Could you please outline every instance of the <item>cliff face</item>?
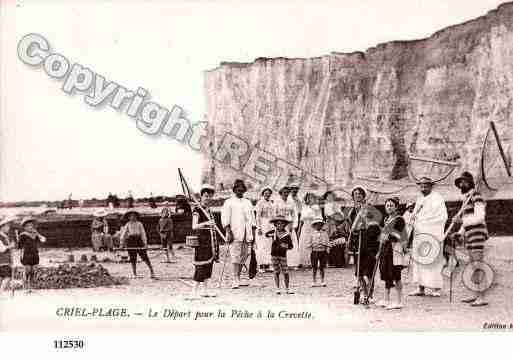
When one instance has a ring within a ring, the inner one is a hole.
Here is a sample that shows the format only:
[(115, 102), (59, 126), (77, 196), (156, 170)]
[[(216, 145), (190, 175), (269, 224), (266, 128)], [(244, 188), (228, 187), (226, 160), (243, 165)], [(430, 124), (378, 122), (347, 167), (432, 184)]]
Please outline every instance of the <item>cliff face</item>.
[[(311, 59), (260, 58), (251, 63), (222, 63), (218, 68), (205, 72), (205, 90), (211, 145), (214, 151), (227, 132), (237, 135), (251, 145), (264, 149), (281, 158), (286, 159), (334, 184), (348, 185), (357, 177), (376, 177), (394, 180), (407, 178), (408, 154), (459, 162), (463, 165), (457, 172), (467, 168), (477, 174), (482, 143), (490, 119), (494, 121), (505, 145), (509, 145), (513, 136), (513, 3), (508, 3), (480, 18), (442, 30), (423, 40), (385, 43), (361, 52), (349, 54), (335, 53)], [(212, 182), (230, 184), (234, 178), (242, 176), (207, 157), (203, 172)], [(416, 165), (416, 174), (426, 173), (434, 177), (442, 175), (448, 168)]]

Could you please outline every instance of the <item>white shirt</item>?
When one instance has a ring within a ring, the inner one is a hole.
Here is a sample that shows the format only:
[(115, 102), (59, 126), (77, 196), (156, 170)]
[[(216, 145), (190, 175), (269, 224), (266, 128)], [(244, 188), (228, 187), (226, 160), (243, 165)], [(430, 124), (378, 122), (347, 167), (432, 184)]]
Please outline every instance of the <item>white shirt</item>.
[(252, 204), (247, 198), (239, 198), (234, 195), (225, 201), (222, 209), (221, 220), (224, 227), (230, 226), (233, 235), (234, 241), (243, 241), (245, 237), (247, 242), (253, 241), (252, 227), (256, 227), (256, 223)]

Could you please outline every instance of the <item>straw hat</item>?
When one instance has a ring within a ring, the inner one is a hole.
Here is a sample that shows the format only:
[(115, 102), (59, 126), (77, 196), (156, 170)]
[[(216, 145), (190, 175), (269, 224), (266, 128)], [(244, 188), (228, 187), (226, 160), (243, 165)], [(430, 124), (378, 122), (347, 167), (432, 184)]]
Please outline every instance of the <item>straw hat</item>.
[(139, 220), (141, 215), (140, 214), (137, 210), (133, 209), (130, 209), (126, 212), (125, 212), (124, 216), (127, 220), (128, 218), (131, 214), (135, 214), (136, 215), (138, 220)]
[(318, 223), (324, 224), (325, 223), (323, 219), (320, 217), (318, 217), (314, 219), (311, 224), (313, 226)]
[(94, 212), (94, 216), (100, 218), (107, 216), (108, 212), (103, 209), (100, 209)]
[(300, 187), (300, 185), (296, 182), (295, 182), (291, 183), (292, 184), (286, 186), (287, 188), (292, 189), (299, 189)]
[(266, 186), (262, 188), (260, 192), (262, 196), (263, 194), (266, 190), (267, 190), (271, 192), (272, 195), (273, 191), (271, 187), (270, 186)]
[(31, 222), (36, 222), (36, 219), (33, 217), (27, 217), (22, 220), (21, 225), (23, 227), (27, 224)]
[(211, 185), (207, 183), (205, 183), (201, 185), (200, 192), (201, 194), (204, 190), (205, 191), (215, 192), (215, 188)]
[(279, 221), (288, 224), (292, 222), (286, 218), (286, 217), (282, 215), (278, 215), (274, 217), (270, 220), (270, 224), (271, 223), (275, 224), (274, 223)]
[(434, 185), (435, 182), (430, 178), (426, 176), (422, 177), (416, 182), (417, 185), (426, 184)]

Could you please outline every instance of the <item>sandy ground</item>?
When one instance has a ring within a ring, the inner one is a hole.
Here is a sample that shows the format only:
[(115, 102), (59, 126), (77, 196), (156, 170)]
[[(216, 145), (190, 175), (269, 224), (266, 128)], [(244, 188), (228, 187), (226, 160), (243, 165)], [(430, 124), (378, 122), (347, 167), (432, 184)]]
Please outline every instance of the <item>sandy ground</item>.
[[(448, 293), (449, 283), (447, 279), (442, 297), (408, 297), (402, 310), (389, 311), (372, 306), (353, 305), (353, 267), (343, 268), (328, 268), (327, 273), (328, 288), (311, 288), (311, 270), (293, 271), (290, 277), (295, 295), (275, 295), (272, 273), (260, 274), (250, 282), (250, 286), (234, 290), (230, 289), (230, 267), (227, 265), (221, 288), (214, 288), (217, 298), (204, 298), (190, 301), (185, 297), (190, 291), (192, 269), (191, 262), (192, 250), (188, 248), (177, 250), (177, 263), (164, 263), (165, 257), (161, 251), (148, 252), (159, 280), (150, 280), (148, 268), (142, 263), (137, 264), (142, 278), (131, 279), (129, 285), (104, 288), (54, 290), (37, 290), (30, 295), (18, 290), (13, 297), (4, 298), (0, 302), (0, 330), (14, 331), (25, 330), (69, 329), (84, 330), (140, 330), (144, 328), (151, 330), (234, 330), (242, 325), (254, 329), (282, 328), (288, 330), (474, 330), (482, 330), (485, 323), (495, 323), (509, 325), (513, 322), (513, 289), (511, 285), (512, 272), (502, 272), (497, 283), (488, 291), (489, 307), (474, 308), (459, 302), (467, 293), (458, 274), (454, 280), (454, 301), (449, 303)], [(59, 317), (56, 313), (57, 308), (75, 306), (93, 308), (126, 307), (130, 313), (137, 313), (126, 319)], [(160, 317), (166, 308), (187, 311), (211, 311), (217, 314), (219, 309), (227, 313), (227, 318), (196, 320), (171, 320)], [(256, 313), (261, 310), (265, 317), (269, 309), (275, 314), (275, 318), (264, 320), (230, 318), (233, 310), (246, 310)], [(49, 249), (41, 253), (42, 265), (56, 265), (55, 261), (63, 260), (70, 252)], [(130, 276), (130, 267), (128, 263), (104, 263), (111, 275)], [(305, 311), (312, 314), (309, 319), (276, 319), (280, 311), (300, 312)], [(377, 280), (375, 298), (382, 298), (384, 289), (383, 282)], [(407, 277), (407, 271), (403, 271), (406, 294), (414, 289)], [(218, 284), (222, 264), (215, 264), (213, 279)], [(148, 310), (159, 311), (159, 318), (148, 319)], [(73, 252), (76, 258), (84, 253), (91, 256), (91, 251), (78, 250)], [(101, 252), (98, 256), (100, 260), (106, 257), (115, 258), (113, 254)]]

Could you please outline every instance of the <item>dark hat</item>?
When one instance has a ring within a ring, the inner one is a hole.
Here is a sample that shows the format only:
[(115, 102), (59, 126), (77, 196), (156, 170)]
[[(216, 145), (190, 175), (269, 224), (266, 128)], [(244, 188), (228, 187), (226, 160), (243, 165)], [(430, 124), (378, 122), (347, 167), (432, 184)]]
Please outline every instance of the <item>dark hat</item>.
[(292, 183), (288, 185), (287, 184), (287, 188), (292, 189), (299, 189), (300, 187), (299, 183), (295, 182)]
[(280, 194), (285, 190), (289, 190), (290, 188), (288, 186), (284, 186), (280, 188), (278, 192)]
[(247, 192), (247, 187), (242, 179), (236, 179), (234, 182), (232, 190), (234, 191), (237, 186), (243, 186), (244, 190), (244, 192)]
[(325, 201), (326, 200), (329, 194), (333, 194), (334, 196), (334, 192), (330, 190), (329, 190), (325, 192), (322, 197)]
[(473, 176), (470, 172), (466, 171), (464, 171), (457, 179), (456, 177), (455, 183), (454, 181), (456, 187), (460, 187), (461, 181), (464, 180), (468, 181), (471, 186), (474, 187), (475, 185)]
[(272, 218), (269, 222), (273, 224), (276, 222), (283, 222), (287, 224), (291, 223), (291, 221), (284, 216), (282, 215), (276, 215), (276, 216)]
[(425, 176), (423, 177), (421, 177), (416, 183), (417, 185), (426, 184), (434, 185), (435, 182), (430, 178)]
[(390, 197), (385, 200), (385, 204), (390, 201), (395, 203), (396, 207), (399, 207), (400, 203), (400, 201), (399, 197), (395, 196), (394, 197)]

